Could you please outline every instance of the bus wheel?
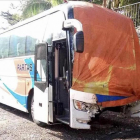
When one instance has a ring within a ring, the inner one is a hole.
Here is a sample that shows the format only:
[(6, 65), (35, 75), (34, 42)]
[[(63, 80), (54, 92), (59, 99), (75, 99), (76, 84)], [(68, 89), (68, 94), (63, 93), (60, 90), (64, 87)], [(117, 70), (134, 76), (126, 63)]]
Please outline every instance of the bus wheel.
[(34, 115), (34, 96), (32, 96), (31, 100), (31, 104), (30, 108), (31, 112), (30, 110), (31, 116), (31, 117), (34, 123), (35, 123), (39, 126), (43, 127), (47, 125), (46, 124), (37, 120), (35, 120)]

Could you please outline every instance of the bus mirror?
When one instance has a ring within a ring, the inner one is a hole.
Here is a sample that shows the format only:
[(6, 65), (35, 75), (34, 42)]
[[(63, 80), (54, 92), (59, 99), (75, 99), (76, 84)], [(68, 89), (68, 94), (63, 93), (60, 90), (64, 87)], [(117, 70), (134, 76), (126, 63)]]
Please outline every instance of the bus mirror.
[(83, 31), (79, 31), (75, 33), (74, 38), (74, 50), (77, 52), (82, 53), (84, 50), (84, 36)]
[(36, 44), (36, 50), (35, 51), (36, 55), (36, 59), (41, 60), (42, 59), (46, 59), (47, 53), (47, 44), (45, 43), (38, 43), (40, 44)]

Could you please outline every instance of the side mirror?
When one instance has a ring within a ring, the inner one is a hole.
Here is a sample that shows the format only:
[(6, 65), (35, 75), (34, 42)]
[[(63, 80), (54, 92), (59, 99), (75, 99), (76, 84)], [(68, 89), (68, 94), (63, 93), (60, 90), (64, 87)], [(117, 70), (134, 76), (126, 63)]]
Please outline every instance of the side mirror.
[(64, 31), (65, 29), (76, 28), (77, 32), (74, 34), (74, 50), (77, 52), (82, 53), (84, 50), (84, 35), (82, 26), (81, 22), (75, 19), (68, 19), (64, 21), (63, 26)]
[(36, 44), (35, 51), (36, 54), (35, 55), (37, 60), (46, 59), (47, 55), (47, 44), (45, 43), (38, 43), (40, 44)]
[(84, 50), (84, 36), (83, 31), (79, 31), (75, 33), (74, 38), (74, 50), (77, 52), (82, 53)]

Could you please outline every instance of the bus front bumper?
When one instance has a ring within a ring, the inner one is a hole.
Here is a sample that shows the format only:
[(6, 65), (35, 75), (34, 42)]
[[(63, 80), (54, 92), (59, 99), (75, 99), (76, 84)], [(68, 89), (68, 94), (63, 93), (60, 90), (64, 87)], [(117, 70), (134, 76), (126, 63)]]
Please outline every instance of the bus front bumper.
[(78, 91), (71, 89), (70, 90), (70, 126), (71, 128), (80, 129), (90, 129), (90, 125), (87, 123), (90, 122), (92, 117), (95, 117), (95, 114), (97, 114), (99, 109), (97, 105), (97, 102), (96, 95), (94, 94)]

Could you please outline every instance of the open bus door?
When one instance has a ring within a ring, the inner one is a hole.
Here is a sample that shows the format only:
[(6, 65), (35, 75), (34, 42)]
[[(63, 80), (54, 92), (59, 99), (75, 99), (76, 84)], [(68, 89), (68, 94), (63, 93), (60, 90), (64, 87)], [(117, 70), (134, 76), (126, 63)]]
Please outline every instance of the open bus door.
[(48, 123), (48, 107), (49, 103), (48, 98), (48, 60), (47, 62), (48, 47), (46, 43), (39, 43), (41, 44), (37, 44), (35, 50), (35, 68), (34, 85), (34, 119), (41, 122)]

